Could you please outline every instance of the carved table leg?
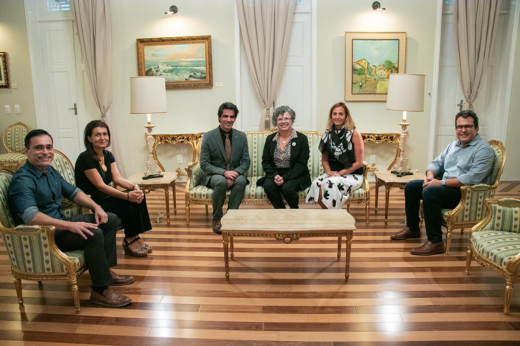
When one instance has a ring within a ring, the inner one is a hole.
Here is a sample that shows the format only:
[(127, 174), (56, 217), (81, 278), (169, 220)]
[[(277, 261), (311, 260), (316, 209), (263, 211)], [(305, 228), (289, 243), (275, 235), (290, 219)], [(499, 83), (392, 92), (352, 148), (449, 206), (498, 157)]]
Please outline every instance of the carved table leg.
[(353, 231), (349, 231), (349, 232), (346, 237), (346, 262), (345, 275), (345, 279), (348, 280), (349, 276), (350, 263), (351, 249), (352, 239), (353, 235)]
[(503, 309), (504, 314), (509, 314), (510, 310), (510, 306), (513, 289), (514, 281), (513, 276), (508, 276), (506, 279), (506, 286), (504, 302), (504, 311)]
[(174, 214), (175, 216), (177, 212), (176, 207), (176, 189), (175, 182), (176, 181), (172, 182), (171, 186), (172, 186), (173, 199), (174, 209)]
[(385, 186), (385, 225), (387, 225), (388, 221), (389, 201), (390, 192), (390, 188), (389, 186)]
[(377, 216), (378, 206), (378, 202), (379, 186), (379, 181), (376, 177), (375, 190), (375, 213)]
[(167, 185), (165, 188), (165, 193), (166, 207), (167, 221), (167, 225), (170, 226), (170, 217), (169, 200), (169, 188)]
[(337, 260), (338, 262), (340, 259), (341, 253), (341, 249), (342, 237), (340, 237), (342, 236), (338, 237), (338, 245)]
[(224, 252), (225, 268), (225, 276), (227, 281), (229, 281), (229, 269), (228, 254), (228, 250), (229, 240), (228, 233), (229, 232), (225, 231), (222, 233), (223, 241)]
[(231, 237), (233, 236), (229, 237), (230, 241), (230, 246), (231, 256), (231, 260), (234, 260), (234, 246), (233, 237)]
[(470, 247), (470, 245), (468, 245), (467, 253), (466, 258), (466, 264), (465, 273), (467, 276), (470, 272), (470, 268), (472, 259), (472, 251)]

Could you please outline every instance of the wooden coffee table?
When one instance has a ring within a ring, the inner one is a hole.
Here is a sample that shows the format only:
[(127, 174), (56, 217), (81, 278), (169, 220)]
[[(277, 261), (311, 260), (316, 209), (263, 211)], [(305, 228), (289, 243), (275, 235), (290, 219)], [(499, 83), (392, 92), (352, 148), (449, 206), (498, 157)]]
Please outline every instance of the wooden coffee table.
[(393, 187), (397, 187), (401, 189), (404, 189), (407, 183), (413, 180), (423, 180), (427, 177), (421, 173), (413, 172), (413, 175), (407, 175), (402, 177), (398, 177), (390, 171), (375, 171), (376, 184), (375, 205), (375, 212), (377, 215), (378, 205), (378, 194), (380, 186), (385, 186), (385, 226), (388, 221), (388, 213), (389, 201), (390, 189)]
[(131, 183), (139, 185), (140, 189), (147, 193), (156, 189), (164, 189), (165, 193), (166, 212), (167, 218), (167, 225), (170, 226), (170, 219), (169, 196), (169, 188), (171, 187), (173, 192), (174, 214), (176, 214), (176, 195), (175, 182), (178, 176), (176, 172), (162, 172), (163, 177), (159, 178), (155, 178), (144, 180), (142, 178), (144, 173), (137, 173), (128, 178)]
[(263, 209), (259, 210), (247, 209), (238, 210), (228, 210), (225, 216), (221, 219), (226, 278), (229, 282), (228, 246), (230, 248), (231, 260), (234, 260), (234, 249), (233, 238), (238, 236), (247, 237), (272, 237), (287, 244), (305, 237), (338, 237), (337, 261), (340, 261), (342, 237), (346, 237), (346, 260), (345, 279), (349, 278), (350, 255), (353, 232), (356, 228), (354, 218), (345, 210), (301, 209)]

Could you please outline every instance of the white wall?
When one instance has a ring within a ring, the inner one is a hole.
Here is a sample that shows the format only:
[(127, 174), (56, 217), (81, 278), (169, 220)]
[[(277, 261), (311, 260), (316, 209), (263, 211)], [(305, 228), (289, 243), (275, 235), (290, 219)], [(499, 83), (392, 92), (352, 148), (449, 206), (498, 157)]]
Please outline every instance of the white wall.
[[(0, 89), (0, 135), (10, 125), (18, 122), (22, 122), (32, 129), (36, 127), (35, 107), (32, 78), (29, 56), (29, 50), (24, 5), (23, 1), (17, 0), (0, 0), (0, 51), (8, 53), (8, 61), (10, 84), (17, 83), (17, 89)], [(14, 104), (20, 104), (21, 114), (14, 114)], [(4, 105), (9, 105), (11, 109), (11, 114), (4, 114)], [(7, 151), (1, 143), (0, 146), (0, 153), (6, 153)]]
[[(113, 108), (122, 151), (122, 158), (118, 161), (123, 164), (126, 174), (130, 175), (143, 169), (147, 154), (147, 148), (144, 135), (146, 120), (145, 116), (130, 114), (129, 79), (137, 74), (136, 39), (141, 38), (168, 37), (206, 35), (212, 35), (213, 83), (222, 82), (224, 86), (203, 89), (179, 90), (167, 90), (168, 113), (152, 115), (152, 124), (157, 125), (153, 133), (194, 133), (208, 131), (218, 126), (217, 110), (220, 104), (226, 101), (236, 102), (235, 98), (234, 51), (235, 44), (234, 33), (234, 0), (205, 1), (179, 0), (174, 3), (180, 11), (171, 17), (163, 14), (172, 5), (172, 1), (150, 1), (145, 3), (141, 0), (111, 0), (113, 25), (114, 99)], [(187, 146), (175, 146), (173, 150), (161, 150), (159, 157), (167, 170), (179, 167), (184, 168), (191, 157), (191, 150), (186, 152)], [(176, 164), (172, 158), (181, 153), (184, 157), (184, 164)]]
[[(317, 130), (321, 132), (325, 128), (329, 109), (335, 103), (344, 100), (345, 47), (345, 32), (407, 32), (406, 73), (426, 74), (424, 109), (424, 113), (409, 113), (407, 122), (411, 123), (406, 147), (410, 168), (424, 171), (428, 163), (427, 156), (431, 110), (431, 97), (427, 94), (432, 91), (433, 77), (437, 0), (397, 0), (382, 2), (382, 6), (386, 7), (387, 11), (375, 11), (371, 9), (372, 0), (347, 1), (343, 0), (317, 0), (317, 7), (317, 69)], [(374, 128), (379, 133), (389, 132), (400, 133), (401, 129), (397, 124), (402, 118), (402, 112), (387, 111), (385, 102), (348, 102), (347, 104), (359, 131), (364, 132)], [(381, 160), (387, 163), (390, 158), (386, 157)], [(378, 157), (378, 167), (386, 169), (385, 165), (379, 165)], [(366, 152), (365, 159), (368, 162), (368, 157)], [(389, 155), (390, 150), (384, 150)]]

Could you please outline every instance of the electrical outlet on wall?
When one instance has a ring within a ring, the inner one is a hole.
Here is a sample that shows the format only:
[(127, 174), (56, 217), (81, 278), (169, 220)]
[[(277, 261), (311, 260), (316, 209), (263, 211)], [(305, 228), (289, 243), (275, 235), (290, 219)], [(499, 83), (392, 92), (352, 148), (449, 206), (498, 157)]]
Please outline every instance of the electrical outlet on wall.
[(20, 112), (20, 105), (16, 104), (14, 106), (14, 112), (15, 114), (19, 114)]
[(181, 155), (177, 155), (177, 163), (183, 163), (183, 156)]
[(10, 114), (11, 112), (10, 107), (9, 105), (5, 105), (4, 107), (5, 111), (6, 114)]
[(370, 155), (370, 162), (371, 164), (376, 162), (376, 155)]

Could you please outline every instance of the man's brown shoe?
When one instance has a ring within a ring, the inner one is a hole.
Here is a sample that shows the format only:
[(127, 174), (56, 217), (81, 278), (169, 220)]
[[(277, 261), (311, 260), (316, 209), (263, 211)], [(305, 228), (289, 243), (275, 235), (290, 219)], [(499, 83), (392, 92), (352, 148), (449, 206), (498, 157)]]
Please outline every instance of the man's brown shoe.
[(417, 229), (413, 230), (408, 227), (405, 227), (404, 229), (390, 236), (391, 240), (405, 240), (409, 238), (420, 238), (420, 229)]
[(221, 227), (221, 221), (219, 220), (213, 220), (212, 226), (213, 228), (213, 232), (220, 235), (222, 234)]
[(124, 295), (120, 294), (108, 287), (104, 290), (102, 295), (93, 290), (91, 292), (90, 302), (92, 303), (114, 308), (119, 307), (123, 307), (128, 305), (132, 303), (131, 299)]
[(429, 240), (421, 246), (417, 248), (410, 249), (410, 253), (414, 255), (427, 256), (428, 256), (445, 252), (444, 243), (442, 242), (434, 244), (429, 241)]
[(113, 281), (111, 285), (109, 286), (120, 286), (132, 284), (135, 280), (135, 278), (133, 276), (129, 275), (119, 275), (114, 272), (115, 271), (110, 270), (112, 277)]

